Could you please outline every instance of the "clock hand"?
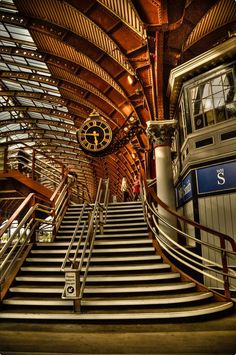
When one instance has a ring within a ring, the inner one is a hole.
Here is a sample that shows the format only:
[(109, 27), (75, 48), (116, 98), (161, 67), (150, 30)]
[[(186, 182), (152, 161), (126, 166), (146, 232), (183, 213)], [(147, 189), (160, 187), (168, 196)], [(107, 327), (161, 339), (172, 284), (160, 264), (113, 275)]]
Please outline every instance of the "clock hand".
[[(94, 136), (99, 136), (98, 132), (97, 134), (94, 130), (94, 132), (92, 133), (81, 133), (81, 136)], [(94, 133), (95, 132), (96, 134), (96, 135)]]
[(99, 135), (100, 134), (95, 131), (93, 131), (94, 141), (95, 145), (98, 145), (98, 142), (97, 138)]
[(80, 135), (85, 136), (93, 136), (94, 138), (94, 144), (97, 145), (98, 145), (99, 142), (98, 142), (97, 138), (99, 135), (100, 134), (95, 131), (92, 132), (94, 133), (83, 133)]

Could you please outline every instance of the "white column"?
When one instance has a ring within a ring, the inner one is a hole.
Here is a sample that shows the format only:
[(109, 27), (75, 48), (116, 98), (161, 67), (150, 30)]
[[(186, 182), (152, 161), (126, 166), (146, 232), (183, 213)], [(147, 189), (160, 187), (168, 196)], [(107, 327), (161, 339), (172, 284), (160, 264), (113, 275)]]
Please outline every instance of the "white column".
[(155, 157), (156, 177), (157, 191), (158, 197), (170, 207), (175, 210), (175, 193), (173, 185), (172, 164), (170, 146), (160, 146), (155, 148)]
[[(157, 196), (169, 207), (174, 210), (176, 210), (175, 195), (173, 180), (172, 166), (171, 151), (171, 144), (173, 136), (175, 131), (176, 121), (172, 120), (167, 120), (163, 121), (151, 121), (147, 122), (148, 127), (147, 129), (147, 133), (150, 138), (155, 146), (155, 156), (156, 178), (156, 182)], [(159, 204), (158, 209), (159, 214), (170, 224), (175, 227), (177, 226), (177, 222), (176, 218), (169, 213), (163, 208)], [(173, 229), (169, 228), (164, 224), (160, 223), (161, 228), (169, 235), (172, 239), (177, 240), (177, 233)]]

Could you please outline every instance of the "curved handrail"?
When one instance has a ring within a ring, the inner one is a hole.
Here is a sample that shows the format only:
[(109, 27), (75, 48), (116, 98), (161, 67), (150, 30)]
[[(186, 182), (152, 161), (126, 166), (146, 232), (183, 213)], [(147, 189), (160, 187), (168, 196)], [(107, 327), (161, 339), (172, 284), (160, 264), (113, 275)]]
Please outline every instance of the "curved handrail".
[[(229, 284), (229, 280), (236, 279), (236, 274), (234, 270), (228, 266), (227, 258), (231, 258), (236, 257), (236, 244), (233, 238), (225, 234), (208, 227), (202, 225), (179, 214), (164, 203), (157, 195), (153, 189), (149, 187), (144, 176), (142, 180), (143, 200), (147, 210), (146, 219), (150, 228), (161, 247), (172, 257), (179, 262), (195, 271), (199, 272), (203, 275), (216, 280), (224, 285), (225, 296), (230, 298), (230, 286), (233, 290), (236, 285)], [(196, 253), (186, 248), (168, 236), (159, 223), (160, 221), (169, 228), (177, 232), (187, 238), (191, 239), (205, 247), (212, 249), (217, 253), (219, 253), (221, 258), (221, 263), (204, 258)], [(178, 219), (200, 230), (211, 234), (220, 239), (220, 246), (214, 245), (192, 236), (173, 226), (160, 215), (156, 207), (159, 205), (166, 211)], [(210, 272), (215, 272), (220, 277), (216, 277), (203, 270), (207, 270)], [(226, 250), (226, 241), (230, 244), (232, 250)], [(219, 278), (222, 276), (223, 280)], [(149, 203), (149, 197), (151, 201)]]
[(201, 224), (181, 215), (177, 212), (172, 209), (161, 200), (154, 191), (153, 188), (149, 188), (148, 184), (147, 184), (146, 180), (143, 180), (146, 190), (150, 193), (153, 198), (154, 201), (172, 215), (181, 220), (185, 222), (208, 233), (214, 234), (215, 235), (221, 239), (226, 240), (231, 244), (233, 251), (235, 251), (236, 253), (236, 243), (233, 238), (221, 232), (215, 230), (209, 227), (207, 227)]

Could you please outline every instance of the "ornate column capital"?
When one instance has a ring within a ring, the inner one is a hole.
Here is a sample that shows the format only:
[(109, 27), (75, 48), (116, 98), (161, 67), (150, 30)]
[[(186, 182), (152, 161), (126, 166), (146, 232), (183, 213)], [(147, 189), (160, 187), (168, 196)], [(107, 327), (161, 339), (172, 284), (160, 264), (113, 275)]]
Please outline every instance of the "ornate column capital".
[(151, 142), (158, 146), (165, 145), (171, 146), (172, 141), (175, 131), (177, 124), (177, 120), (159, 120), (155, 121), (147, 121), (147, 127), (146, 132)]

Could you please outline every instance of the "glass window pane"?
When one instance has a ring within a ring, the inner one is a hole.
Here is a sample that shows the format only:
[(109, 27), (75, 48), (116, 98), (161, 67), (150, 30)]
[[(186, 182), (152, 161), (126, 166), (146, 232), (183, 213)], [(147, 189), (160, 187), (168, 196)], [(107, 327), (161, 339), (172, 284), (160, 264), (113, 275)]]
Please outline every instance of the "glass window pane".
[(196, 115), (200, 113), (201, 111), (202, 113), (202, 105), (200, 100), (196, 101), (194, 103), (194, 108), (193, 112), (195, 116)]
[(215, 78), (211, 81), (212, 89), (213, 96), (215, 93), (219, 93), (218, 92), (223, 90), (222, 85), (222, 79), (220, 75), (219, 77)]
[(214, 111), (212, 110), (208, 111), (205, 113), (206, 120), (206, 124), (207, 126), (215, 124), (214, 123)]
[(214, 107), (216, 108), (222, 106), (224, 106), (225, 103), (224, 96), (223, 92), (219, 92), (215, 94), (213, 98), (214, 102)]
[(221, 107), (219, 107), (215, 109), (216, 121), (217, 122), (221, 122), (225, 120), (226, 120), (226, 116), (225, 107), (223, 106)]
[(234, 101), (235, 92), (234, 85), (234, 81), (232, 72), (229, 72), (222, 77), (223, 82), (223, 86), (225, 97), (226, 102), (230, 102)]
[(207, 98), (206, 98), (202, 100), (203, 108), (204, 111), (207, 111), (212, 109), (213, 108), (213, 104), (212, 99), (211, 97)]
[(232, 103), (227, 105), (226, 106), (226, 111), (228, 119), (232, 118), (236, 118), (236, 103)]
[(197, 96), (198, 89), (199, 88), (195, 87), (191, 89), (190, 92), (191, 98), (192, 100), (196, 100)]
[(205, 97), (209, 97), (207, 96), (211, 95), (211, 87), (210, 82), (206, 82), (208, 83), (202, 84), (199, 88), (199, 95), (200, 95), (199, 99)]
[(195, 124), (195, 128), (198, 129), (203, 128), (205, 126), (204, 121), (204, 117), (201, 113), (201, 115), (199, 115), (194, 118)]

